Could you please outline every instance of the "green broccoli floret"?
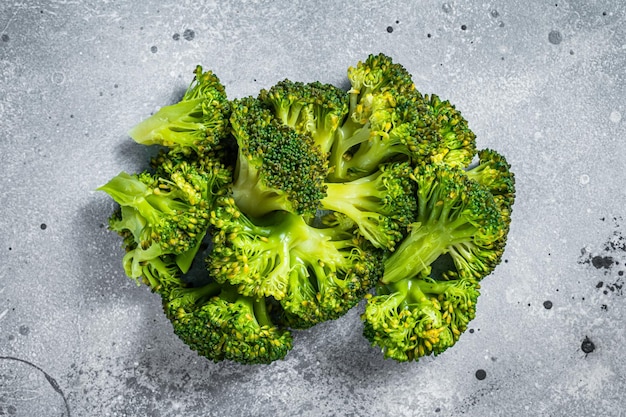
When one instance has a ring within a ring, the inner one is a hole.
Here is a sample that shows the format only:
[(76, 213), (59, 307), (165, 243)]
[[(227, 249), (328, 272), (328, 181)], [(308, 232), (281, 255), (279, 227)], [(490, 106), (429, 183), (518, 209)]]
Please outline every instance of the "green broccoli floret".
[(233, 133), (239, 147), (233, 187), (233, 197), (244, 213), (258, 218), (275, 210), (283, 210), (303, 215), (314, 215), (319, 205), (319, 201), (325, 194), (324, 181), (328, 170), (325, 156), (309, 135), (297, 133), (294, 129), (279, 122), (270, 110), (257, 99), (250, 97), (234, 101), (232, 114), (230, 119)]
[[(488, 188), (471, 179), (462, 168), (442, 164), (416, 167), (413, 177), (417, 187), (417, 216), (408, 235), (385, 261), (385, 270), (373, 296), (368, 300), (363, 318), (365, 323), (364, 334), (372, 344), (381, 347), (386, 357), (402, 361), (414, 360), (429, 353), (438, 354), (453, 345), (474, 315), (480, 280), (492, 271), (500, 260), (508, 226)], [(434, 279), (431, 266), (444, 256), (451, 256), (453, 269), (442, 274), (441, 279)]]
[(207, 261), (211, 275), (219, 282), (227, 282), (235, 286), (242, 295), (254, 297), (271, 297), (281, 304), (286, 313), (282, 319), (291, 327), (308, 327), (316, 323), (337, 318), (358, 303), (363, 296), (380, 278), (382, 269), (382, 254), (362, 239), (354, 235), (353, 225), (346, 223), (327, 228), (311, 226), (300, 216), (287, 212), (274, 212), (260, 219), (252, 219), (241, 212), (232, 198), (224, 197), (219, 199), (218, 207), (210, 214), (213, 227), (214, 249)]
[(173, 288), (163, 299), (165, 313), (172, 323), (175, 334), (186, 344), (200, 355), (216, 362), (228, 360), (244, 364), (267, 364), (283, 358), (292, 348), (292, 337), (290, 332), (275, 325), (268, 310), (267, 299), (244, 296), (237, 292), (236, 288), (230, 285), (211, 282), (199, 287), (187, 287), (181, 282), (179, 287)]
[(156, 291), (169, 284), (177, 269), (186, 273), (209, 226), (209, 213), (217, 196), (221, 195), (231, 181), (231, 171), (207, 153), (203, 158), (179, 158), (177, 154), (160, 153), (152, 162), (157, 168), (154, 172), (145, 171), (138, 174), (130, 174), (122, 172), (98, 189), (107, 193), (119, 204), (119, 209), (109, 218), (109, 228), (119, 233), (124, 239), (124, 246), (127, 252), (123, 259), (123, 263), (126, 274), (138, 282), (142, 278)]
[(476, 153), (476, 141), (475, 134), (469, 129), (468, 124), (459, 111), (448, 101), (443, 101), (436, 95), (424, 96), (424, 101), (426, 104), (425, 119), (431, 122), (431, 128), (438, 136), (436, 143), (438, 144), (437, 149), (431, 157), (431, 161), (435, 163), (443, 163), (464, 168), (470, 165)]
[(506, 233), (506, 224), (500, 213), (493, 197), (486, 188), (468, 178), (467, 174), (460, 168), (437, 164), (421, 166), (415, 169), (414, 178), (417, 188), (417, 216), (407, 236), (385, 263), (385, 275), (382, 281), (389, 283), (431, 272), (431, 264), (444, 254), (449, 254), (453, 260), (457, 271), (451, 271), (462, 278), (478, 280), (492, 272), (500, 259), (502, 248), (496, 244)]
[(426, 104), (421, 95), (416, 89), (409, 73), (400, 64), (394, 63), (387, 55), (369, 55), (367, 60), (348, 70), (348, 77), (352, 86), (348, 93), (350, 106), (348, 116), (337, 130), (330, 156), (330, 181), (337, 182), (347, 181), (368, 175), (377, 170), (379, 165), (394, 158), (416, 163), (432, 156), (437, 150), (437, 140)]
[(136, 142), (146, 145), (162, 145), (168, 147), (172, 151), (187, 154), (191, 152), (201, 152), (205, 149), (218, 145), (228, 133), (228, 120), (230, 109), (224, 87), (216, 75), (210, 71), (203, 72), (202, 67), (197, 65), (194, 79), (181, 100), (173, 105), (165, 106), (130, 130), (129, 134)]
[(388, 284), (378, 285), (375, 296), (367, 297), (365, 312), (361, 315), (364, 322), (364, 336), (375, 346), (380, 347), (385, 358), (391, 358), (400, 362), (416, 360), (423, 356), (431, 354), (437, 355), (454, 345), (475, 315), (475, 307), (479, 293), (479, 284), (465, 280), (438, 281), (428, 277), (415, 277)]
[(327, 195), (321, 201), (321, 209), (333, 211), (325, 219), (328, 224), (333, 224), (337, 218), (343, 215), (352, 220), (358, 229), (360, 234), (377, 247), (393, 251), (397, 243), (406, 235), (408, 226), (413, 222), (416, 211), (416, 202), (412, 169), (409, 163), (405, 162), (381, 164), (378, 170), (368, 176), (347, 182), (335, 183), (328, 183), (326, 187)]
[[(394, 63), (392, 59), (384, 54), (381, 53), (377, 55), (370, 54), (365, 61), (360, 62), (354, 67), (348, 68), (348, 76), (351, 86), (350, 90), (348, 91), (350, 103), (350, 114), (364, 114), (367, 118), (367, 102), (372, 95), (377, 95), (389, 91), (393, 91), (395, 96), (399, 96), (407, 93), (412, 94), (416, 92), (411, 74), (400, 64)], [(359, 110), (359, 106), (366, 108)]]
[(471, 166), (466, 172), (469, 178), (477, 182), (490, 191), (501, 211), (509, 211), (508, 218), (515, 199), (515, 177), (508, 162), (504, 156), (496, 151), (491, 149), (483, 149), (478, 152), (479, 161), (475, 166)]
[(315, 82), (310, 83), (294, 82), (286, 79), (273, 86), (268, 90), (260, 90), (259, 99), (274, 110), (274, 114), (283, 124), (293, 128), (299, 133), (309, 134), (325, 155), (328, 153), (332, 146), (337, 129), (343, 121), (348, 111), (348, 97), (346, 92), (332, 85)]

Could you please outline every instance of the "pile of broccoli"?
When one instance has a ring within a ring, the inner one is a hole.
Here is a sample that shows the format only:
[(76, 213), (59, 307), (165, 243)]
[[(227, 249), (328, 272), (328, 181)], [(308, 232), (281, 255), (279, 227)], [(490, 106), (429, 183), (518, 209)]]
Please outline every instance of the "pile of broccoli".
[(146, 171), (133, 174), (122, 172), (100, 188), (114, 199), (118, 207), (109, 219), (109, 228), (121, 235), (126, 253), (122, 261), (126, 275), (161, 295), (165, 312), (179, 338), (200, 355), (214, 361), (230, 360), (246, 364), (269, 363), (283, 358), (292, 348), (292, 332), (340, 317), (363, 300), (363, 335), (388, 358), (406, 362), (441, 352), (454, 345), (474, 317), (482, 279), (500, 263), (505, 247), (515, 195), (515, 178), (505, 157), (492, 149), (477, 150), (475, 135), (455, 106), (437, 96), (420, 94), (406, 68), (379, 53), (348, 69), (349, 91), (328, 84), (282, 81), (255, 96), (228, 100), (224, 87), (214, 73), (197, 66), (193, 81), (180, 101), (164, 107), (132, 129), (130, 135), (138, 144), (159, 146)]

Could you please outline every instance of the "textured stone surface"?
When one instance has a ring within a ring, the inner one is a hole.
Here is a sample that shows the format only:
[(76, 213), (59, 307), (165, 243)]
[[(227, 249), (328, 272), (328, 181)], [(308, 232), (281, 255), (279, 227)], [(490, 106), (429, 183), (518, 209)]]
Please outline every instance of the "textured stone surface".
[[(0, 415), (127, 416), (490, 416), (626, 416), (626, 299), (623, 289), (626, 266), (626, 77), (626, 7), (618, 1), (486, 2), (314, 1), (140, 2), (3, 0), (0, 10)], [(506, 154), (517, 175), (518, 195), (505, 261), (484, 283), (476, 319), (457, 345), (439, 357), (406, 365), (384, 360), (362, 337), (358, 309), (337, 321), (296, 334), (296, 347), (285, 360), (265, 367), (209, 363), (188, 350), (172, 333), (155, 295), (131, 282), (122, 274), (120, 240), (104, 227), (113, 202), (94, 189), (122, 170), (134, 171), (144, 167), (148, 153), (127, 138), (126, 131), (159, 107), (174, 102), (188, 84), (196, 63), (216, 71), (231, 97), (251, 95), (285, 77), (302, 81), (318, 80), (346, 86), (345, 70), (371, 53), (385, 52), (408, 68), (420, 90), (451, 100), (467, 117), (481, 147), (493, 147)]]

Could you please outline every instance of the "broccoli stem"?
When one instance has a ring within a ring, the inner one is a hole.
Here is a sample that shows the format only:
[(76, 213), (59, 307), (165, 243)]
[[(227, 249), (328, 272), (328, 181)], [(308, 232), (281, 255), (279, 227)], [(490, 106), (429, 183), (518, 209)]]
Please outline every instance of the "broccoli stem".
[(275, 326), (270, 316), (267, 306), (266, 300), (262, 298), (256, 299), (251, 298), (246, 301), (254, 313), (254, 316), (258, 325), (261, 327), (273, 327)]
[(356, 180), (348, 182), (338, 183), (326, 183), (326, 196), (320, 201), (324, 208), (348, 214), (344, 211), (347, 207), (358, 208), (368, 211), (381, 211), (380, 199), (385, 197), (377, 188), (374, 181), (370, 181), (368, 177), (364, 179)]
[(369, 123), (360, 126), (348, 119), (345, 125), (338, 129), (336, 133), (337, 136), (333, 145), (330, 158), (330, 166), (335, 170), (330, 173), (330, 178), (337, 181), (346, 179), (348, 176), (348, 165), (344, 162), (350, 159), (351, 155), (347, 153), (354, 147), (369, 140), (371, 133)]
[(201, 287), (179, 287), (172, 290), (169, 295), (169, 303), (177, 308), (190, 309), (194, 309), (197, 305), (201, 304), (201, 301), (210, 299), (210, 298), (219, 294), (223, 291), (222, 285), (215, 282), (212, 282)]
[(158, 112), (141, 122), (129, 131), (129, 136), (134, 139), (137, 143), (148, 145), (160, 144), (174, 142), (171, 136), (171, 132), (175, 132), (180, 133), (187, 132), (192, 135), (199, 130), (203, 130), (202, 121), (203, 115), (202, 106), (203, 98), (184, 101), (171, 105), (162, 107)]
[(440, 225), (434, 224), (420, 225), (422, 224), (414, 224), (410, 233), (391, 256), (385, 262), (385, 268), (382, 282), (386, 284), (391, 283), (396, 283), (403, 280), (412, 278), (419, 275), (422, 271), (426, 271), (430, 266), (440, 255), (444, 253), (449, 241), (452, 236), (443, 229)]

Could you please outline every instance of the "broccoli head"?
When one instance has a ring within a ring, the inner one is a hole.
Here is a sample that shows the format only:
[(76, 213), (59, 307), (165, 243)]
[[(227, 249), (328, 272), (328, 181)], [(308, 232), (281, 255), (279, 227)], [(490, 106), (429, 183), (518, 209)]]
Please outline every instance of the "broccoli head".
[(442, 163), (463, 168), (468, 167), (476, 154), (476, 141), (475, 134), (469, 129), (468, 124), (459, 111), (448, 101), (443, 101), (436, 95), (424, 96), (424, 103), (426, 104), (425, 119), (430, 121), (432, 130), (437, 136), (436, 142), (437, 148), (431, 157), (433, 163)]
[(466, 172), (470, 179), (477, 182), (489, 190), (493, 196), (501, 210), (511, 211), (515, 198), (515, 176), (511, 170), (511, 166), (503, 155), (492, 149), (483, 149), (478, 152), (479, 159), (477, 164), (469, 168)]
[(123, 236), (126, 252), (123, 261), (125, 271), (128, 276), (138, 281), (142, 278), (156, 291), (162, 286), (168, 284), (176, 274), (177, 268), (184, 272), (188, 269), (209, 226), (209, 212), (215, 200), (231, 182), (231, 171), (208, 153), (202, 158), (179, 158), (177, 154), (162, 153), (153, 159), (153, 165), (158, 167), (154, 172), (144, 171), (138, 174), (129, 174), (123, 171), (97, 190), (107, 192), (120, 206), (109, 219), (109, 228)]
[(468, 279), (479, 280), (490, 273), (500, 261), (503, 248), (498, 243), (507, 232), (506, 224), (489, 190), (469, 178), (461, 168), (440, 164), (416, 167), (413, 177), (416, 183), (417, 215), (407, 236), (385, 263), (384, 283), (389, 283), (431, 272), (431, 265), (444, 254), (448, 254), (454, 262), (455, 269), (450, 273)]
[(205, 149), (218, 145), (228, 133), (228, 121), (230, 106), (224, 87), (217, 76), (211, 71), (203, 72), (202, 67), (198, 65), (195, 70), (195, 78), (180, 101), (169, 106), (165, 106), (130, 130), (129, 134), (136, 142), (146, 145), (158, 144), (168, 147), (171, 151), (187, 154), (194, 152), (201, 152)]
[[(463, 168), (442, 164), (415, 167), (413, 178), (416, 184), (417, 214), (408, 234), (396, 250), (386, 258), (384, 273), (373, 295), (369, 298), (362, 318), (364, 322), (364, 335), (372, 344), (380, 347), (386, 357), (402, 361), (416, 360), (421, 356), (440, 353), (453, 345), (467, 328), (469, 321), (473, 319), (480, 286), (479, 281), (493, 270), (500, 260), (508, 230), (506, 218), (502, 213), (488, 187), (471, 179)], [(452, 270), (444, 271), (438, 279), (433, 272), (433, 265), (447, 255), (452, 261)]]
[(393, 251), (398, 242), (402, 240), (406, 234), (409, 225), (413, 222), (416, 211), (416, 203), (412, 167), (406, 162), (381, 164), (377, 171), (369, 175), (348, 182), (334, 183), (328, 183), (326, 187), (327, 195), (321, 201), (321, 209), (333, 211), (323, 219), (329, 224), (335, 223), (338, 217), (346, 216), (353, 221), (360, 234), (377, 247)]
[(238, 155), (232, 192), (235, 200), (244, 213), (258, 218), (275, 210), (283, 210), (303, 215), (314, 215), (325, 192), (323, 183), (327, 173), (327, 164), (325, 156), (309, 135), (297, 133), (294, 129), (279, 122), (272, 113), (260, 100), (250, 97), (234, 101), (231, 119), (232, 131), (238, 145)]
[(366, 176), (376, 171), (380, 164), (394, 160), (409, 161), (414, 164), (422, 163), (437, 154), (439, 147), (439, 133), (433, 127), (434, 118), (421, 94), (417, 91), (409, 73), (399, 64), (393, 63), (391, 59), (381, 54), (376, 56), (372, 55), (365, 61), (350, 69), (348, 75), (352, 86), (348, 93), (350, 106), (348, 116), (337, 130), (329, 158), (331, 170), (329, 180), (333, 182), (343, 182)]
[(179, 287), (173, 289), (163, 298), (165, 315), (171, 320), (175, 334), (186, 344), (200, 355), (216, 362), (228, 360), (244, 364), (267, 364), (283, 358), (292, 348), (292, 337), (290, 332), (275, 325), (268, 310), (267, 300), (263, 298), (247, 297), (239, 294), (233, 286), (211, 282), (199, 287), (189, 287), (181, 282)]
[(435, 280), (429, 277), (415, 277), (388, 284), (382, 284), (377, 287), (375, 295), (367, 297), (365, 311), (362, 315), (364, 326), (363, 334), (373, 345), (380, 347), (385, 358), (391, 358), (401, 362), (416, 360), (423, 356), (432, 354), (437, 355), (454, 345), (475, 315), (475, 308), (479, 293), (479, 284), (465, 280)]
[(348, 97), (346, 92), (330, 84), (315, 82), (310, 83), (294, 82), (286, 79), (273, 86), (268, 90), (260, 90), (259, 99), (269, 107), (273, 109), (275, 115), (283, 124), (293, 128), (299, 133), (309, 134), (324, 154), (328, 153), (333, 143), (336, 131), (343, 121), (348, 111)]
[(315, 227), (310, 225), (300, 216), (287, 212), (275, 212), (260, 219), (252, 219), (241, 212), (232, 198), (222, 197), (210, 217), (213, 228), (214, 248), (207, 261), (211, 275), (219, 282), (226, 282), (234, 285), (241, 294), (251, 297), (270, 297), (278, 301), (284, 310), (283, 321), (291, 327), (308, 327), (319, 322), (337, 318), (359, 302), (363, 295), (380, 279), (382, 268), (382, 254), (364, 240), (354, 235), (352, 223), (346, 223), (332, 227)]

